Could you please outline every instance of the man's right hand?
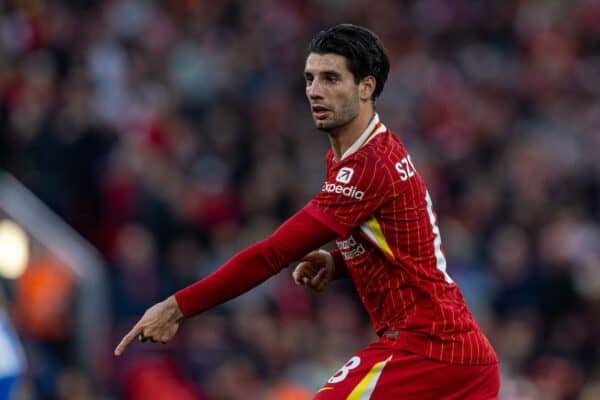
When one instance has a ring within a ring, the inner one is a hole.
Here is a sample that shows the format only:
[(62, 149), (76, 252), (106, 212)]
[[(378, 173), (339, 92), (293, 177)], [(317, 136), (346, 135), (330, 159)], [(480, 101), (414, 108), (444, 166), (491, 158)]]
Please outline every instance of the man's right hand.
[(170, 296), (165, 300), (156, 304), (148, 309), (142, 317), (137, 323), (123, 338), (114, 351), (115, 356), (120, 356), (131, 342), (137, 338), (142, 342), (149, 341), (155, 343), (167, 343), (174, 337), (184, 317), (174, 297)]
[(307, 287), (317, 291), (322, 291), (333, 279), (335, 275), (335, 267), (333, 258), (328, 251), (322, 250), (317, 250), (309, 253), (303, 257), (295, 268), (292, 274), (294, 280), (297, 285)]

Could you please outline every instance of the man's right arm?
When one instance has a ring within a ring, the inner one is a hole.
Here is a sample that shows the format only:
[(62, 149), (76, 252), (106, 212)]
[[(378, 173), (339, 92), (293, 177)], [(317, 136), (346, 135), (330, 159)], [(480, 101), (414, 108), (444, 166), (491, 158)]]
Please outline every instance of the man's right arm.
[(301, 259), (306, 253), (327, 243), (336, 237), (336, 233), (302, 209), (285, 222), (268, 238), (238, 253), (211, 275), (177, 292), (175, 298), (184, 316), (188, 317), (206, 310), (240, 295), (263, 282), (292, 262)]
[(253, 288), (280, 271), (291, 262), (299, 259), (308, 252), (327, 243), (337, 236), (333, 231), (302, 209), (285, 222), (267, 239), (238, 253), (216, 271), (207, 277), (179, 291), (165, 300), (149, 308), (142, 317), (124, 337), (115, 349), (115, 355), (121, 355), (127, 347), (136, 337), (143, 341), (169, 342), (176, 333), (184, 317), (189, 317), (236, 297)]

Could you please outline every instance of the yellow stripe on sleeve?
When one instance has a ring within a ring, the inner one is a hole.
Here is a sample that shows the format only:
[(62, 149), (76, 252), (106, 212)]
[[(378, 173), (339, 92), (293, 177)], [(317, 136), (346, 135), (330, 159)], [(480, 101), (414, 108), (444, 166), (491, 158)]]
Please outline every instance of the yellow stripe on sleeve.
[(389, 245), (375, 216), (372, 216), (364, 223), (360, 226), (362, 231), (365, 232), (370, 239), (377, 244), (384, 253), (391, 258), (395, 258)]

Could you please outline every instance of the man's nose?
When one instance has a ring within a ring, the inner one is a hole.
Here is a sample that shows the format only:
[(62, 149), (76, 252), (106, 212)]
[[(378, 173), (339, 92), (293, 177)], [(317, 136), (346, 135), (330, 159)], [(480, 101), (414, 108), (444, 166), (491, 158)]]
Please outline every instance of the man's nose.
[(307, 94), (311, 99), (318, 98), (322, 98), (323, 96), (322, 92), (322, 88), (318, 80), (315, 80), (311, 82), (311, 83), (307, 88)]

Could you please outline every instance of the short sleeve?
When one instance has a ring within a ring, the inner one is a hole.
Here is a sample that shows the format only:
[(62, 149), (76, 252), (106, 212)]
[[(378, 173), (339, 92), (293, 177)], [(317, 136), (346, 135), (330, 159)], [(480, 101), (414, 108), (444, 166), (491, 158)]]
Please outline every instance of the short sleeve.
[(336, 232), (341, 237), (345, 237), (351, 230), (365, 221), (378, 209), (389, 200), (392, 192), (392, 181), (389, 163), (382, 162), (368, 153), (354, 154), (350, 159), (331, 164), (325, 181), (322, 186), (321, 191), (304, 207), (307, 212)]

